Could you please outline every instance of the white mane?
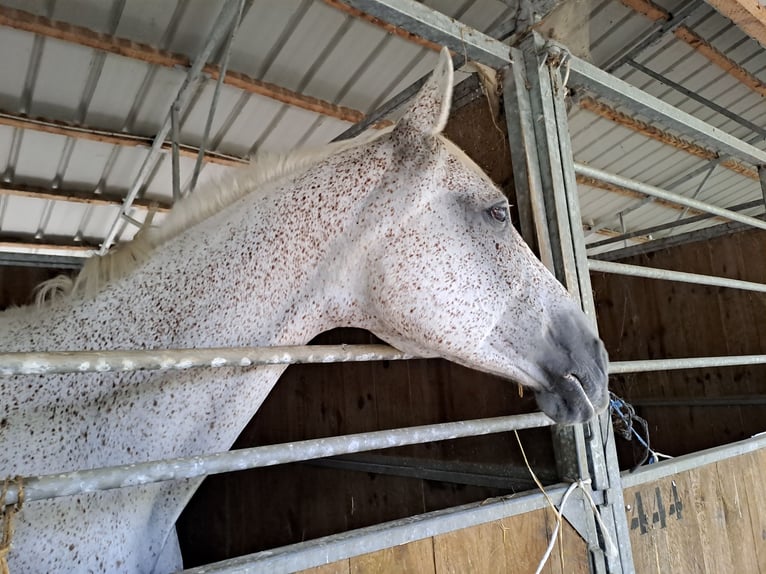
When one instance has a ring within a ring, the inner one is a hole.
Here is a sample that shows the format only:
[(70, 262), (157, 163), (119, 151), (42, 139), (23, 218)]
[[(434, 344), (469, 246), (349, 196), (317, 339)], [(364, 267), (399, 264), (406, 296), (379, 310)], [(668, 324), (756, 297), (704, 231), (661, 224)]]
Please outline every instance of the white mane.
[(35, 301), (38, 306), (54, 300), (65, 298), (92, 296), (108, 284), (126, 276), (149, 258), (155, 249), (191, 227), (217, 213), (244, 196), (266, 185), (286, 177), (298, 175), (323, 160), (337, 153), (371, 142), (390, 131), (385, 129), (348, 140), (329, 144), (321, 148), (300, 150), (283, 154), (259, 153), (252, 158), (250, 165), (230, 172), (177, 202), (159, 226), (148, 226), (140, 230), (132, 240), (121, 244), (105, 255), (88, 258), (79, 274), (74, 278), (62, 275), (41, 283), (36, 289)]

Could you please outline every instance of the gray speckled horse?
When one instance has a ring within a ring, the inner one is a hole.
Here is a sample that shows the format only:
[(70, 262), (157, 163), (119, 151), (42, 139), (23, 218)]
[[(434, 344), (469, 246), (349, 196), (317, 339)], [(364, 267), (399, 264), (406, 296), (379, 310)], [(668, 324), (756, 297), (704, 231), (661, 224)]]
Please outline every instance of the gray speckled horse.
[[(536, 259), (510, 225), (507, 200), (473, 162), (440, 134), (448, 116), (452, 85), (450, 57), (443, 53), (435, 73), (398, 124), (387, 132), (313, 152), (273, 158), (238, 173), (180, 203), (158, 229), (151, 229), (105, 258), (92, 260), (73, 284), (54, 283), (67, 293), (40, 307), (9, 310), (0, 316), (0, 348), (7, 351), (255, 346), (303, 344), (321, 332), (341, 325), (365, 328), (404, 351), (420, 355), (437, 356), (511, 379), (534, 389), (541, 408), (561, 424), (585, 421), (607, 406), (606, 352), (586, 319), (561, 286)], [(227, 450), (261, 404), (285, 367), (262, 368), (7, 377), (0, 378), (0, 474), (25, 476)], [(151, 485), (26, 504), (16, 519), (16, 532), (9, 562), (12, 572), (165, 572), (181, 566), (173, 524), (200, 481)]]

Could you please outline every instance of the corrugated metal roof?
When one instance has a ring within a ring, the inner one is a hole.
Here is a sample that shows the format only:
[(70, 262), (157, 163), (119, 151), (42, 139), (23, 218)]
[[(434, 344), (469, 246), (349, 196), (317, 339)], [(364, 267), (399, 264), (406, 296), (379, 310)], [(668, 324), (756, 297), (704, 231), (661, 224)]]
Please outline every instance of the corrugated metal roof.
[[(309, 96), (367, 113), (432, 69), (436, 53), (316, 0), (286, 0), (279, 2), (250, 2), (232, 46), (229, 69)], [(79, 124), (108, 131), (151, 137), (158, 131), (185, 76), (184, 69), (161, 66), (2, 26), (0, 30), (0, 107), (4, 112)], [(575, 160), (662, 187), (679, 180), (672, 191), (725, 206), (753, 199), (761, 194), (758, 182), (718, 165), (698, 193), (704, 173), (684, 179), (684, 175), (704, 166), (706, 161), (574, 106), (569, 117)], [(35, 184), (42, 187), (126, 194), (148, 150), (0, 125), (0, 173), (5, 184)], [(222, 3), (205, 0), (154, 1), (150, 0), (53, 0), (0, 0), (0, 6), (19, 9), (193, 58), (203, 47)], [(213, 121), (209, 147), (214, 151), (243, 158), (258, 149), (283, 150), (303, 145), (320, 145), (342, 132), (350, 124), (224, 84)], [(117, 206), (91, 205), (3, 195), (0, 200), (0, 238), (15, 237), (30, 243), (72, 243), (76, 239), (95, 246), (102, 240), (119, 211)], [(639, 63), (764, 128), (764, 99), (669, 32), (656, 43), (634, 56)], [(589, 235), (590, 242), (610, 233), (633, 230), (674, 220), (684, 211), (651, 202), (634, 209), (641, 199), (583, 185), (581, 189), (583, 223), (607, 228)], [(626, 46), (649, 33), (656, 24), (615, 0), (595, 2), (591, 16), (591, 58), (600, 65)], [(760, 80), (766, 82), (766, 59), (763, 48), (702, 2), (684, 24)], [(613, 71), (619, 77), (740, 138), (753, 138), (753, 131), (625, 64)], [(482, 31), (515, 13), (499, 0), (432, 0), (425, 3)], [(200, 144), (215, 85), (209, 79), (201, 85), (183, 119), (180, 141), (193, 147)], [(169, 203), (171, 196), (170, 156), (162, 156), (140, 195)], [(181, 182), (191, 179), (193, 159), (181, 157)], [(207, 163), (203, 179), (228, 168)], [(682, 6), (682, 0), (660, 3), (671, 12)], [(127, 223), (119, 239), (130, 238), (137, 230)], [(141, 222), (147, 210), (135, 209), (130, 215)], [(766, 149), (762, 138), (754, 145)]]

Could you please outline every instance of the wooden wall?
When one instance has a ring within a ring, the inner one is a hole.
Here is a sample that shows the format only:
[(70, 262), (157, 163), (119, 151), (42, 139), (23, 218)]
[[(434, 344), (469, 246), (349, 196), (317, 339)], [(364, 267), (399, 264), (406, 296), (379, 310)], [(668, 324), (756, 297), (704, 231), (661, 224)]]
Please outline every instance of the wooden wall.
[[(679, 473), (625, 490), (626, 511), (635, 570), (638, 574), (666, 574), (753, 573), (766, 572), (766, 486), (762, 478), (766, 462), (766, 448)], [(550, 538), (554, 523), (552, 511), (545, 509), (344, 560), (302, 572), (306, 574), (362, 574), (388, 572), (432, 573), (492, 573), (527, 574), (534, 572)], [(562, 539), (564, 562), (555, 548), (543, 572), (569, 574), (590, 572), (586, 544), (565, 521)]]
[[(389, 573), (426, 574), (530, 574), (534, 572), (544, 554), (555, 524), (555, 517), (550, 509), (536, 511), (433, 537), (303, 571), (303, 574), (358, 574)], [(558, 542), (542, 572), (546, 574), (586, 574), (590, 573), (588, 549), (585, 543), (565, 520)]]
[(655, 574), (757, 573), (766, 571), (766, 485), (763, 480), (763, 472), (766, 467), (766, 450), (762, 450), (711, 464), (626, 490), (625, 497), (626, 505), (630, 505), (627, 514), (636, 573)]
[[(730, 355), (766, 354), (766, 295), (739, 290), (611, 275), (595, 274), (593, 280), (600, 330), (612, 361)], [(661, 452), (678, 455), (745, 438), (766, 429), (766, 406), (652, 406), (638, 407), (639, 414), (649, 421), (653, 446)], [(752, 366), (670, 371), (613, 377), (612, 390), (630, 401), (653, 399), (684, 402), (689, 399), (766, 396), (766, 366)], [(766, 283), (766, 232), (749, 231), (631, 258), (621, 262), (653, 267), (721, 276), (744, 280)], [(630, 466), (630, 454), (624, 451), (624, 464)]]

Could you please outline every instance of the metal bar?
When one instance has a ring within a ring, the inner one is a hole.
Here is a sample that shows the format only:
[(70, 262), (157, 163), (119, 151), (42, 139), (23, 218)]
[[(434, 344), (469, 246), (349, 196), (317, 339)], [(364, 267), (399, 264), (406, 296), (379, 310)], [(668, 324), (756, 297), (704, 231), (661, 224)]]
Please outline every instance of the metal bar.
[(385, 360), (403, 360), (417, 358), (386, 345), (312, 345), (308, 346), (287, 346), (158, 350), (110, 350), (104, 351), (0, 353), (0, 375), (72, 373), (147, 370), (182, 370), (191, 368), (232, 366), (247, 367), (259, 365), (328, 363)]
[[(238, 0), (239, 4), (237, 16), (233, 24), (229, 35), (226, 41), (224, 49), (218, 77), (216, 81), (214, 91), (200, 144), (198, 153), (196, 158), (191, 181), (188, 187), (189, 192), (193, 192), (196, 186), (200, 172), (202, 167), (209, 136), (218, 102), (222, 84), (227, 71), (234, 37), (242, 20), (245, 0)], [(180, 183), (179, 185), (179, 195), (180, 193)]]
[[(372, 552), (526, 513), (548, 507), (548, 503), (542, 492), (533, 492), (490, 500), (436, 511), (270, 550), (260, 552), (196, 568), (184, 570), (182, 574), (284, 574), (303, 570)], [(559, 505), (568, 485), (555, 485), (545, 491), (555, 504)], [(598, 493), (594, 493), (594, 500), (599, 501)]]
[[(371, 113), (367, 115), (343, 132), (334, 138), (332, 141), (340, 141), (352, 138), (366, 130), (368, 128), (377, 124), (383, 120), (390, 114), (408, 102), (411, 98), (415, 96), (430, 76), (430, 72), (414, 82), (409, 86), (380, 105)], [(501, 36), (507, 34), (507, 24), (498, 21), (497, 25), (489, 29), (487, 33), (490, 36)], [(461, 50), (453, 55), (453, 69), (461, 68), (466, 61)]]
[(609, 375), (618, 374), (672, 370), (718, 367), (725, 367), (766, 364), (766, 355), (745, 355), (739, 356), (704, 357), (694, 358), (624, 361), (610, 362), (609, 367)]
[(676, 271), (632, 265), (608, 261), (589, 259), (588, 264), (590, 271), (600, 272), (653, 279), (688, 283), (731, 288), (766, 293), (766, 284), (759, 283), (708, 275)]
[(641, 467), (632, 472), (626, 472), (622, 474), (622, 483), (624, 488), (629, 488), (663, 479), (679, 473), (695, 469), (710, 464), (723, 461), (727, 459), (744, 455), (766, 448), (766, 433), (761, 433), (748, 439), (682, 456)]
[(639, 38), (616, 53), (601, 66), (605, 70), (611, 73), (627, 61), (635, 56), (654, 43), (661, 39), (665, 34), (681, 25), (685, 19), (689, 17), (693, 11), (699, 7), (698, 0), (691, 0), (673, 11), (672, 19), (656, 22), (644, 37)]
[(631, 400), (630, 404), (636, 407), (745, 407), (758, 407), (766, 405), (766, 395), (760, 394), (759, 395), (739, 396), (734, 397), (730, 396), (693, 398), (656, 399), (641, 399)]
[[(474, 436), (550, 426), (555, 423), (543, 413), (526, 414), (377, 431), (257, 447), (212, 454), (117, 466), (23, 479), (25, 501), (40, 500), (174, 480), (183, 480), (234, 471), (297, 462), (331, 456)], [(13, 486), (8, 489), (5, 501), (0, 500), (0, 506), (17, 503), (19, 489)]]
[[(587, 248), (590, 249), (607, 245), (640, 236), (646, 236), (657, 232), (703, 221), (717, 216), (710, 214), (702, 214), (687, 218), (645, 228), (595, 242), (587, 244)], [(731, 211), (741, 211), (757, 207), (765, 203), (760, 200), (754, 200), (725, 208)]]
[(180, 156), (179, 158), (180, 144), (179, 113), (178, 97), (170, 107), (171, 127), (171, 151), (172, 171), (172, 198), (174, 203), (181, 199), (180, 170)]
[(734, 137), (720, 129), (698, 119), (614, 76), (579, 58), (572, 57), (570, 61), (570, 74), (569, 83), (594, 92), (630, 109), (634, 113), (640, 113), (651, 120), (656, 121), (714, 149), (741, 159), (755, 165), (766, 164), (766, 152)]
[(456, 54), (462, 54), (468, 59), (496, 68), (504, 67), (510, 63), (509, 46), (456, 20), (413, 0), (342, 0), (343, 3), (434, 43), (447, 47)]
[[(607, 261), (614, 261), (641, 254), (699, 241), (705, 241), (730, 234), (747, 230), (749, 226), (736, 222), (728, 222), (728, 223), (712, 226), (701, 229), (646, 242), (639, 245), (634, 245), (627, 248), (613, 250), (594, 255), (591, 258)], [(759, 218), (766, 219), (766, 214), (762, 214)]]
[[(513, 490), (534, 488), (535, 484), (526, 467), (520, 466), (463, 462), (425, 459), (416, 457), (401, 457), (369, 454), (367, 455), (348, 455), (311, 461), (305, 463), (314, 466), (427, 480)], [(557, 474), (536, 469), (535, 473), (542, 482), (550, 484), (558, 479)]]
[[(183, 111), (192, 94), (194, 86), (201, 76), (203, 67), (226, 33), (230, 30), (238, 12), (239, 0), (228, 0), (222, 8), (202, 50), (198, 55), (188, 72), (186, 78), (178, 91), (179, 112)], [(124, 201), (121, 213), (125, 213), (153, 170), (171, 126), (170, 121), (170, 113), (168, 113), (160, 129), (154, 139), (152, 146), (143, 163)], [(105, 254), (117, 236), (121, 223), (119, 214), (114, 220), (103, 242), (99, 254)]]
[(626, 63), (648, 76), (662, 83), (720, 114), (759, 135), (762, 139), (766, 138), (766, 129), (719, 105), (712, 101), (707, 99), (662, 75), (639, 63), (632, 59), (627, 59)]
[(679, 195), (645, 183), (639, 182), (586, 165), (575, 162), (575, 169), (578, 174), (623, 187), (687, 207), (726, 218), (732, 221), (740, 222), (761, 229), (766, 229), (766, 222), (756, 218), (739, 214), (730, 210)]
[(759, 165), (758, 168), (759, 182), (761, 187), (763, 199), (763, 202), (766, 206), (766, 165)]
[[(553, 270), (558, 278), (576, 297), (595, 323), (595, 315), (586, 261), (573, 161), (564, 100), (565, 93), (561, 71), (567, 51), (550, 47), (542, 37), (534, 33), (521, 44), (521, 50), (512, 49), (514, 82), (506, 84), (506, 98), (530, 104), (524, 109), (510, 110), (509, 124), (511, 143), (517, 150), (513, 157), (516, 182), (522, 180), (522, 193), (530, 194), (528, 201), (537, 207), (535, 216), (541, 218), (547, 226), (548, 237), (541, 238), (541, 244), (549, 243), (554, 261)], [(620, 473), (615, 458), (607, 451), (601, 437), (608, 436), (609, 424), (603, 430), (599, 419), (588, 424), (552, 428), (553, 441), (559, 477), (591, 478), (594, 491), (611, 493), (610, 506), (599, 506), (599, 513), (612, 537), (622, 550), (621, 556), (606, 556), (599, 547), (599, 533), (592, 512), (581, 505), (577, 508), (584, 537), (588, 543), (595, 573), (632, 573), (633, 569), (627, 525), (622, 507), (618, 479), (613, 478)], [(530, 193), (533, 188), (527, 174), (539, 175), (541, 198), (536, 199)], [(519, 145), (536, 147), (536, 162), (532, 164), (527, 153)], [(526, 170), (517, 170), (516, 163), (522, 163)]]

